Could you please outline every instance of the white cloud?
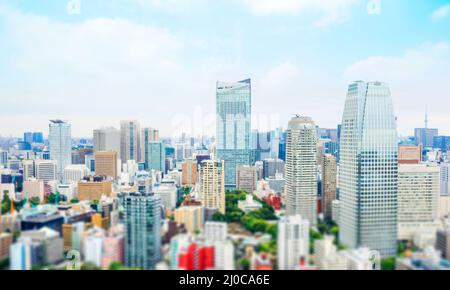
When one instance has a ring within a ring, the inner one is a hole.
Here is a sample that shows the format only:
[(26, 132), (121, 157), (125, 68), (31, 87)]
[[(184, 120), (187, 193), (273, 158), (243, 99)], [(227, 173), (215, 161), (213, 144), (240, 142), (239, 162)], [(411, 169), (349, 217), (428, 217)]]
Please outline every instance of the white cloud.
[[(189, 39), (165, 29), (153, 26), (137, 24), (125, 19), (115, 18), (111, 19), (101, 18), (69, 23), (54, 21), (48, 18), (9, 10), (1, 10), (0, 15), (3, 19), (3, 33), (0, 49), (10, 57), (1, 59), (0, 76), (2, 111), (0, 119), (0, 133), (19, 132), (25, 128), (16, 128), (17, 124), (10, 122), (12, 116), (19, 116), (32, 124), (39, 115), (49, 118), (73, 116), (75, 122), (85, 125), (85, 120), (91, 119), (94, 128), (98, 119), (103, 119), (142, 118), (144, 122), (166, 120), (170, 104), (165, 100), (176, 99), (182, 107), (191, 104), (189, 97), (180, 97), (180, 92), (193, 96), (203, 90), (204, 86), (191, 86), (192, 77), (185, 68), (182, 59), (185, 51), (190, 45)], [(74, 134), (86, 135), (93, 129), (82, 126), (74, 127)]]
[(281, 0), (243, 0), (253, 14), (259, 15), (286, 14), (297, 15), (301, 13), (311, 12), (320, 14), (320, 18), (315, 24), (319, 26), (324, 26), (345, 21), (349, 16), (351, 7), (359, 1), (355, 0)]
[(203, 6), (207, 4), (207, 0), (130, 0), (138, 4), (141, 8), (148, 9), (157, 9), (166, 11), (170, 13), (176, 13), (174, 14), (190, 12), (197, 8), (201, 5)]
[(435, 10), (430, 18), (434, 21), (438, 21), (447, 17), (450, 15), (450, 4), (439, 7), (437, 10)]
[[(403, 55), (397, 56), (373, 56), (363, 60), (355, 62), (345, 70), (344, 76), (348, 82), (356, 79), (386, 81), (390, 84), (397, 113), (399, 117), (399, 126), (402, 133), (411, 133), (406, 131), (411, 130), (411, 126), (423, 126), (423, 117), (426, 105), (432, 113), (430, 115), (430, 126), (448, 130), (450, 122), (450, 118), (449, 114), (450, 108), (450, 84), (448, 80), (450, 79), (450, 43), (443, 42), (441, 43), (428, 43), (407, 51)], [(450, 134), (448, 131), (440, 133)]]

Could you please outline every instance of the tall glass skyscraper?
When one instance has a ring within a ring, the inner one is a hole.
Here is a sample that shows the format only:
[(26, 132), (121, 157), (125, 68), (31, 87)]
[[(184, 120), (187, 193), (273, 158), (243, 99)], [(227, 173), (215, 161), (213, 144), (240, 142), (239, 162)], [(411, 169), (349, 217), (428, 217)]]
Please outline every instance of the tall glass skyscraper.
[(120, 156), (123, 164), (130, 160), (134, 160), (137, 162), (141, 162), (141, 134), (140, 125), (138, 121), (134, 120), (129, 120), (125, 121), (121, 121), (121, 152)]
[(146, 164), (146, 167), (149, 171), (154, 170), (160, 171), (164, 173), (165, 171), (165, 145), (160, 141), (151, 141), (146, 144), (145, 145), (145, 150), (147, 153), (146, 159), (144, 160)]
[(57, 161), (57, 168), (58, 178), (61, 182), (63, 176), (63, 172), (66, 166), (71, 165), (71, 152), (72, 148), (71, 131), (71, 125), (65, 121), (59, 120), (51, 120), (49, 126), (49, 138), (48, 138), (50, 150), (50, 159)]
[(247, 79), (236, 83), (229, 83), (217, 82), (216, 97), (217, 120), (216, 124), (217, 160), (225, 160), (225, 183), (227, 188), (232, 189), (236, 187), (236, 170), (238, 166), (251, 164), (251, 148), (250, 144), (251, 134), (251, 80)]
[(397, 251), (397, 202), (398, 180), (398, 155), (397, 132), (390, 90), (387, 84), (378, 82), (369, 82), (357, 81), (349, 86), (343, 117), (340, 141), (340, 166), (339, 171), (340, 199), (341, 203), (339, 224), (341, 228), (340, 239), (342, 243), (352, 248), (364, 246), (374, 250), (378, 250), (382, 256), (395, 256)]
[(154, 269), (156, 264), (160, 261), (161, 243), (161, 201), (160, 197), (151, 193), (125, 193), (121, 196), (125, 214), (124, 220), (125, 230), (125, 265), (129, 267), (136, 267), (145, 270), (149, 270)]

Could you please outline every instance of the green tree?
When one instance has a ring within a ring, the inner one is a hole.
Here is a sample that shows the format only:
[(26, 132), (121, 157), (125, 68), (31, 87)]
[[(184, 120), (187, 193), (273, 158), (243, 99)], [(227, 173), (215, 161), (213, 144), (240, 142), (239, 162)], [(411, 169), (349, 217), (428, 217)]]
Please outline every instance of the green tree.
[(121, 262), (117, 261), (115, 261), (111, 263), (109, 267), (109, 270), (122, 270), (123, 266)]
[(81, 267), (81, 270), (101, 270), (101, 268), (96, 265), (92, 263), (86, 262), (88, 263), (83, 263)]
[(239, 264), (243, 270), (249, 270), (250, 268), (250, 261), (248, 259), (244, 258), (243, 260), (242, 258), (239, 262)]
[(383, 259), (382, 258), (381, 264), (381, 268), (382, 270), (391, 271), (396, 269), (396, 257), (391, 257)]
[(29, 200), (31, 206), (34, 207), (40, 204), (40, 198), (38, 197), (31, 197)]

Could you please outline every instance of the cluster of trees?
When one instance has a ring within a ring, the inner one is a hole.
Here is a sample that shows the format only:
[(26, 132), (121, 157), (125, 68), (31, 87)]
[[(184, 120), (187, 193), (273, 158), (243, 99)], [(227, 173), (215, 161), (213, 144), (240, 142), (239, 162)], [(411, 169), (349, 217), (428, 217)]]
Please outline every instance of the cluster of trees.
[(59, 192), (53, 193), (53, 192), (49, 195), (47, 196), (46, 201), (47, 204), (55, 204), (55, 203), (59, 204), (61, 202), (65, 202), (67, 201), (67, 197), (63, 195), (62, 194), (61, 196)]
[(216, 221), (220, 221), (230, 223), (240, 223), (244, 228), (253, 233), (263, 233), (271, 235), (271, 241), (260, 245), (257, 250), (263, 252), (268, 252), (272, 254), (276, 254), (276, 247), (277, 227), (276, 223), (270, 222), (278, 219), (273, 208), (265, 202), (254, 196), (254, 200), (259, 202), (262, 204), (262, 208), (258, 210), (252, 211), (247, 214), (238, 207), (238, 202), (246, 199), (247, 193), (242, 191), (232, 191), (226, 193), (226, 213), (224, 214), (216, 213), (213, 218)]
[[(11, 199), (10, 199), (8, 194), (4, 193), (3, 198), (1, 205), (1, 213), (3, 214), (8, 213), (10, 212), (11, 204)], [(19, 201), (13, 201), (15, 210), (19, 210), (22, 209), (25, 204), (25, 201), (23, 200)]]

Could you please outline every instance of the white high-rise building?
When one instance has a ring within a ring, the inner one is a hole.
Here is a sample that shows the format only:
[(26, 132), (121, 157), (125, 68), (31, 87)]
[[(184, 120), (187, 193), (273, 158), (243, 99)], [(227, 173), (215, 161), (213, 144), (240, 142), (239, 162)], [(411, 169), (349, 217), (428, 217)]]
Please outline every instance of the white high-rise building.
[(67, 166), (71, 164), (71, 152), (72, 148), (71, 131), (71, 125), (65, 121), (59, 120), (51, 120), (49, 126), (49, 136), (48, 138), (50, 150), (50, 158), (57, 161), (58, 168), (57, 169), (58, 176), (58, 180), (61, 181), (63, 176), (63, 169)]
[(65, 183), (77, 183), (82, 179), (90, 174), (90, 170), (84, 165), (68, 165), (64, 170), (64, 179), (63, 179)]
[(214, 251), (215, 255), (214, 259), (215, 267), (216, 270), (235, 270), (235, 256), (234, 245), (232, 241), (230, 240), (225, 240), (223, 241), (218, 241), (214, 242)]
[(162, 205), (164, 205), (164, 207), (168, 209), (172, 209), (176, 208), (177, 204), (177, 196), (178, 188), (174, 185), (165, 184), (153, 188), (153, 191), (155, 194), (160, 196)]
[(369, 82), (357, 81), (349, 86), (343, 117), (340, 144), (339, 187), (340, 211), (339, 215), (340, 237), (340, 242), (351, 248), (367, 247), (380, 252), (382, 256), (395, 256), (397, 252), (397, 207), (398, 175), (398, 153), (397, 130), (390, 90), (387, 84), (378, 82)]
[(225, 180), (224, 161), (204, 160), (200, 165), (200, 188), (202, 204), (205, 208), (214, 208), (218, 209), (220, 213), (225, 214)]
[(286, 145), (286, 157), (285, 176), (286, 182), (285, 187), (286, 209), (286, 214), (290, 216), (301, 215), (303, 218), (308, 219), (311, 225), (315, 225), (317, 221), (317, 197), (318, 193), (316, 153), (317, 147), (316, 127), (312, 119), (308, 117), (300, 117), (298, 116), (291, 119), (288, 126)]
[(39, 159), (35, 161), (35, 170), (36, 178), (40, 180), (42, 180), (46, 183), (57, 180), (57, 169), (58, 165), (56, 160), (47, 160)]
[(97, 129), (93, 131), (93, 135), (94, 151), (114, 151), (120, 154), (120, 143), (121, 139), (120, 130), (113, 127), (107, 127), (103, 128)]
[(103, 248), (103, 244), (105, 237), (104, 230), (97, 228), (92, 228), (86, 235), (83, 241), (84, 256), (84, 260), (93, 264), (101, 268), (102, 262)]
[(215, 251), (215, 270), (234, 270), (235, 268), (234, 246), (232, 241), (228, 240), (228, 235), (227, 231), (228, 227), (227, 223), (219, 222), (213, 222), (209, 221), (205, 223), (204, 229), (204, 233), (205, 241), (213, 243)]
[(308, 220), (303, 218), (299, 215), (295, 216), (283, 217), (278, 224), (278, 238), (277, 245), (278, 249), (277, 253), (278, 259), (278, 270), (292, 270), (301, 264), (302, 260), (306, 262), (308, 261), (309, 253), (309, 228), (310, 224)]
[(121, 121), (121, 146), (120, 157), (123, 163), (125, 163), (129, 160), (134, 160), (137, 162), (141, 162), (141, 134), (140, 125), (138, 121), (132, 120), (126, 121)]
[(398, 181), (398, 240), (408, 240), (412, 241), (417, 232), (429, 229), (435, 227), (434, 222), (438, 217), (439, 185), (439, 167), (435, 165), (429, 165), (423, 164), (411, 165), (399, 164)]

